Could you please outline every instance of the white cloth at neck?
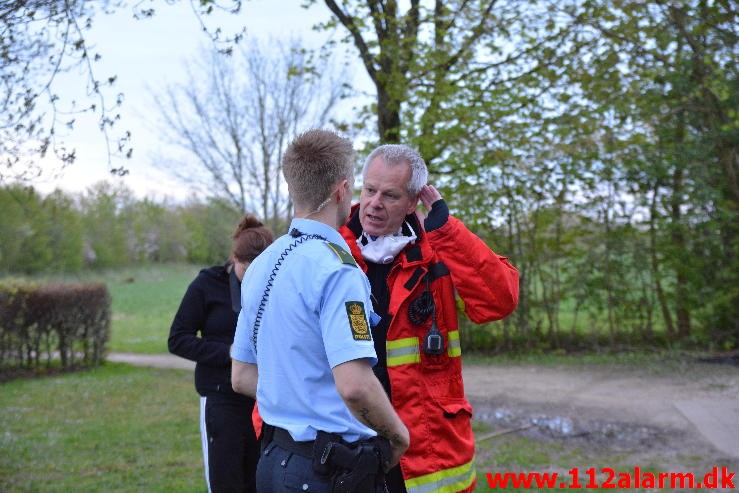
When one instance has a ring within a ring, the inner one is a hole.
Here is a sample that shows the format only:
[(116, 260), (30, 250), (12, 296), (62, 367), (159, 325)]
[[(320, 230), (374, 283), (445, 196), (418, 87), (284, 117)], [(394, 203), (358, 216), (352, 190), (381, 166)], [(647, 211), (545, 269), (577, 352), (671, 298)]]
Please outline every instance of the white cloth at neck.
[(406, 224), (411, 235), (407, 236), (403, 235), (403, 226), (394, 234), (374, 237), (364, 232), (357, 240), (357, 244), (365, 260), (369, 262), (387, 264), (393, 261), (396, 255), (409, 244), (415, 242), (417, 236), (407, 221)]

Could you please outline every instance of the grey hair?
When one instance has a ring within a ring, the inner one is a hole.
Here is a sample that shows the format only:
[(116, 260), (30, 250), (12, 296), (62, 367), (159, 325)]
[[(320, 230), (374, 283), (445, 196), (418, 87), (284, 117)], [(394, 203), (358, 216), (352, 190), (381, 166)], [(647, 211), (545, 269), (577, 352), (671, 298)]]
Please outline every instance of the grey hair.
[(401, 164), (406, 164), (410, 166), (411, 172), (411, 176), (407, 184), (407, 191), (411, 197), (419, 194), (423, 186), (426, 185), (428, 178), (428, 170), (425, 162), (418, 152), (418, 151), (406, 145), (398, 144), (386, 144), (378, 147), (372, 151), (366, 159), (363, 166), (362, 173), (363, 179), (365, 179), (369, 164), (377, 157), (381, 157), (388, 166), (393, 166)]

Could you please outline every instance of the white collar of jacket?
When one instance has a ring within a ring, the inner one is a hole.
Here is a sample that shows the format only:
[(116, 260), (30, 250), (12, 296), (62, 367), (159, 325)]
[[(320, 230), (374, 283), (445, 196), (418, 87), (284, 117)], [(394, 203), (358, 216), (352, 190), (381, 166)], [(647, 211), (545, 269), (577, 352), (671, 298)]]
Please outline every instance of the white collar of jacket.
[(410, 224), (406, 220), (405, 224), (410, 232), (410, 235), (404, 235), (402, 226), (395, 234), (378, 236), (374, 238), (363, 231), (357, 240), (357, 244), (361, 252), (364, 259), (369, 262), (384, 264), (391, 263), (400, 251), (401, 251), (409, 244), (414, 243), (417, 237)]

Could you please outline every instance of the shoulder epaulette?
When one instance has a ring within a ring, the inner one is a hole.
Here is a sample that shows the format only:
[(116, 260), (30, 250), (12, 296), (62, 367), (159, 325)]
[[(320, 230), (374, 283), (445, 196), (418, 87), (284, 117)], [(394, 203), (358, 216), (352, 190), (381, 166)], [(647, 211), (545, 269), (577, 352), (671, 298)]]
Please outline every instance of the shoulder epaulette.
[(352, 266), (359, 267), (352, 255), (340, 246), (334, 243), (326, 241), (325, 243), (336, 255), (343, 264), (354, 265)]

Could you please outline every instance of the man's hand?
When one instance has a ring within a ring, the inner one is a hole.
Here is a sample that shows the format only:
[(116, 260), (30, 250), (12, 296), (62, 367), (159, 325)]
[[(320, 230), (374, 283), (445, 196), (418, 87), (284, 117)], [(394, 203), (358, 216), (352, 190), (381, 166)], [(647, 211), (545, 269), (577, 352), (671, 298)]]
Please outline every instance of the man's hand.
[(449, 210), (447, 205), (437, 190), (430, 185), (423, 186), (419, 196), (424, 206), (428, 211), (427, 215), (423, 218), (419, 215), (419, 219), (423, 220), (423, 225), (426, 232), (430, 232), (440, 228), (446, 223), (449, 217)]
[(429, 185), (424, 185), (421, 190), (419, 197), (422, 203), (427, 211), (431, 211), (433, 203), (443, 198), (440, 194), (433, 186)]

